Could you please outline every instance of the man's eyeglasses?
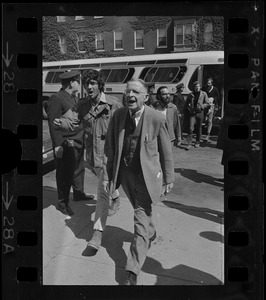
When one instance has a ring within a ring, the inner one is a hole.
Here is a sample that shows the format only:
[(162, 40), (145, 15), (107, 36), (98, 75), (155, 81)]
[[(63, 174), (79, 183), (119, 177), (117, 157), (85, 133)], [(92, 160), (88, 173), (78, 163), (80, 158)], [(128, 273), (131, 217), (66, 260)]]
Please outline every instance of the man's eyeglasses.
[(130, 90), (128, 89), (123, 92), (127, 95), (130, 95), (131, 93), (136, 96), (139, 96), (141, 94), (147, 94), (147, 93), (134, 90)]

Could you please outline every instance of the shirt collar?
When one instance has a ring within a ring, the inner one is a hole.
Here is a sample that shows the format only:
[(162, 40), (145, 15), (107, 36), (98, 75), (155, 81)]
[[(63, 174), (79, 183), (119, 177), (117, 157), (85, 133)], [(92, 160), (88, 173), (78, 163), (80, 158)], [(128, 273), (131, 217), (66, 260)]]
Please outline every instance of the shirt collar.
[(163, 111), (164, 110), (165, 110), (169, 107), (170, 101), (166, 106), (162, 107), (162, 106), (159, 100), (158, 102), (158, 106), (156, 107)]
[(95, 105), (93, 105), (93, 101), (92, 103), (91, 101), (93, 109), (96, 110), (101, 103), (104, 104), (108, 103), (107, 102), (105, 94), (102, 92), (101, 93), (99, 102)]
[(210, 92), (213, 90), (213, 86), (207, 91)]
[[(143, 105), (143, 107), (138, 111), (134, 114), (135, 119), (136, 118), (140, 118), (142, 115), (144, 111), (145, 105)], [(132, 113), (130, 109), (129, 108), (129, 113), (131, 117), (132, 115)]]

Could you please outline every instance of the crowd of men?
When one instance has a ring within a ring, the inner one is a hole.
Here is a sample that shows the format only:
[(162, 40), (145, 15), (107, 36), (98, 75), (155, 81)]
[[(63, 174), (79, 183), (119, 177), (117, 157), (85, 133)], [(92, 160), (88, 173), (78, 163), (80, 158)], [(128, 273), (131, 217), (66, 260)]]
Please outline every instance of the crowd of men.
[[(79, 72), (75, 71), (66, 72), (61, 75), (62, 87), (60, 91), (51, 96), (48, 102), (48, 119), (50, 132), (52, 140), (56, 165), (56, 178), (58, 198), (57, 209), (62, 213), (70, 216), (74, 214), (69, 205), (70, 190), (72, 186), (74, 201), (93, 200), (93, 196), (84, 194), (84, 150), (86, 150), (86, 166), (97, 176), (98, 184), (96, 209), (93, 229), (94, 233), (87, 245), (88, 249), (97, 253), (101, 245), (108, 216), (114, 215), (121, 205), (118, 189), (121, 185), (134, 209), (134, 233), (125, 268), (128, 274), (123, 285), (136, 285), (138, 276), (143, 265), (152, 242), (156, 237), (156, 232), (152, 219), (152, 205), (160, 201), (161, 195), (169, 193), (173, 186), (174, 178), (174, 162), (172, 152), (172, 146), (179, 147), (186, 131), (187, 150), (190, 148), (194, 130), (196, 130), (196, 147), (200, 146), (202, 127), (202, 123), (205, 117), (208, 122), (207, 141), (211, 132), (214, 107), (219, 95), (217, 89), (213, 87), (211, 78), (207, 80), (206, 90), (202, 91), (199, 81), (193, 83), (194, 90), (185, 100), (182, 94), (183, 84), (176, 85), (177, 91), (172, 101), (170, 93), (167, 86), (160, 86), (156, 92), (156, 99), (153, 98), (154, 88), (154, 83), (147, 83), (140, 79), (132, 79), (128, 82), (121, 102), (116, 98), (104, 93), (104, 82), (100, 71), (92, 70), (85, 70), (81, 79)], [(79, 88), (80, 79), (87, 93), (86, 98), (78, 99), (75, 95)]]

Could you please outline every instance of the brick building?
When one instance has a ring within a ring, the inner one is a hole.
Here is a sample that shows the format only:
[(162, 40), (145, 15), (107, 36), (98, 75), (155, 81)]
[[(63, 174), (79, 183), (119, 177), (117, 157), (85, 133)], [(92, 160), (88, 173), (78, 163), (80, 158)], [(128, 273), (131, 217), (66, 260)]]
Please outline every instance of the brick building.
[(223, 50), (223, 34), (224, 26), (222, 17), (195, 17), (159, 16), (142, 16), (140, 17), (128, 16), (115, 17), (111, 16), (48, 16), (43, 18), (43, 61), (69, 60), (78, 59), (116, 56), (152, 54), (193, 51)]

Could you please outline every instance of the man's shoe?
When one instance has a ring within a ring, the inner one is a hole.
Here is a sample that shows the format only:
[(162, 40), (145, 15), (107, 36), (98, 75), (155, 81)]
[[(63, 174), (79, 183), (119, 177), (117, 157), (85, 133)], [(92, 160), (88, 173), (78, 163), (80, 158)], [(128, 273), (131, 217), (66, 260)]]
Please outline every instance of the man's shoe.
[(74, 196), (73, 198), (73, 201), (77, 202), (78, 201), (89, 201), (94, 200), (94, 196), (92, 195), (86, 195), (85, 193), (78, 196)]
[(210, 134), (206, 135), (205, 140), (206, 142), (210, 142), (210, 135), (208, 135)]
[(95, 230), (95, 231), (90, 241), (88, 242), (87, 247), (92, 248), (98, 251), (101, 245), (102, 235), (102, 231), (98, 230)]
[(110, 204), (108, 212), (108, 216), (111, 216), (115, 214), (120, 207), (121, 206), (120, 197), (118, 197), (116, 198), (111, 200), (111, 204)]
[(151, 246), (151, 243), (155, 240), (157, 235), (156, 234), (156, 230), (154, 234), (149, 240), (149, 244), (148, 248), (152, 247)]
[(74, 213), (70, 207), (68, 206), (63, 207), (58, 205), (57, 208), (57, 210), (61, 211), (63, 214), (67, 215), (72, 216)]
[(195, 148), (199, 148), (200, 146), (199, 142), (198, 144), (197, 142), (195, 145)]
[(137, 283), (137, 275), (132, 272), (128, 271), (127, 273), (127, 277), (124, 283), (122, 284), (125, 285), (136, 285)]
[(191, 149), (191, 145), (188, 145), (186, 148), (186, 150), (190, 150)]

